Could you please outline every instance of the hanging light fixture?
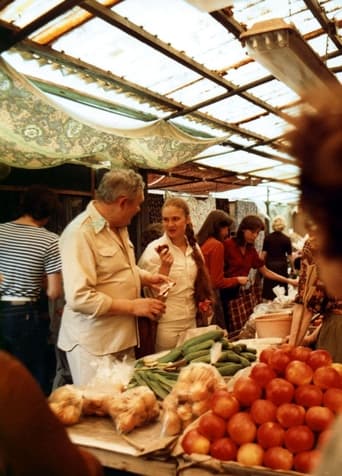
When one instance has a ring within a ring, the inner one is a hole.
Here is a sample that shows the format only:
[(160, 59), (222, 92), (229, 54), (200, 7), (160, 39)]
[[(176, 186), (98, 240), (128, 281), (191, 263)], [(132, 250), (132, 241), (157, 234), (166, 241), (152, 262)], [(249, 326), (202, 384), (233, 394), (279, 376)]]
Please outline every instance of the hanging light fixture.
[(284, 83), (301, 96), (312, 88), (317, 88), (328, 87), (333, 82), (338, 82), (336, 78), (333, 74), (326, 66), (293, 25), (287, 24), (284, 20), (279, 18), (264, 21), (254, 24), (251, 28), (240, 35), (240, 38), (245, 45), (249, 55), (272, 73), (276, 78)]

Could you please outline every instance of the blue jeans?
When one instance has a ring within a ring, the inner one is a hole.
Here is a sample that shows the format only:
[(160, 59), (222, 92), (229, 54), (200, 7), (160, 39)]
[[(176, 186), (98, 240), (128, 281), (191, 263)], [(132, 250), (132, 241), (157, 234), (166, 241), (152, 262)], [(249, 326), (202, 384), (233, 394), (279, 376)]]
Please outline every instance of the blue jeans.
[(47, 380), (47, 367), (46, 362), (48, 342), (47, 342), (49, 331), (49, 321), (40, 317), (40, 312), (36, 303), (26, 303), (19, 305), (13, 305), (3, 300), (0, 304), (0, 333), (2, 340), (1, 344), (2, 348), (10, 353), (23, 363), (36, 379), (45, 393), (49, 390), (46, 388)]

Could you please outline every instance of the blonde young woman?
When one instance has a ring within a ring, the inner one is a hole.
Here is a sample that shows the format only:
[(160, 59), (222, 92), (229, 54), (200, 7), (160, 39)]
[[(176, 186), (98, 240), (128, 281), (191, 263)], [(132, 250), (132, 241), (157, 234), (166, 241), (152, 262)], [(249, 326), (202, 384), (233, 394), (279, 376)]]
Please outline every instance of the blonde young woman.
[(171, 197), (165, 201), (162, 210), (162, 219), (164, 234), (159, 238), (149, 243), (139, 260), (139, 266), (144, 269), (166, 275), (176, 283), (170, 290), (166, 302), (166, 309), (158, 322), (158, 327), (155, 345), (156, 352), (172, 348), (176, 346), (179, 336), (186, 330), (197, 327), (196, 316), (201, 307), (199, 303), (207, 300), (213, 300), (213, 293), (210, 283), (210, 279), (206, 270), (203, 257), (195, 238), (188, 205), (185, 200), (177, 197)]

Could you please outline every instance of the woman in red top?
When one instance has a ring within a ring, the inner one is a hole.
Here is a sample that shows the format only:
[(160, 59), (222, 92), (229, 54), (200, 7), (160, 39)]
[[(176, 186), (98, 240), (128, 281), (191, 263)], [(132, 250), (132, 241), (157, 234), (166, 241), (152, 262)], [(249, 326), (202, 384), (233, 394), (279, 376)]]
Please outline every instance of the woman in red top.
[(234, 287), (245, 284), (248, 278), (246, 276), (228, 277), (224, 277), (224, 252), (223, 241), (229, 234), (229, 228), (234, 220), (225, 212), (221, 210), (213, 210), (208, 215), (197, 235), (197, 240), (201, 248), (209, 274), (211, 279), (212, 285), (216, 292), (216, 302), (214, 312), (214, 322), (222, 328), (226, 328), (220, 294), (220, 289)]
[[(261, 218), (256, 215), (249, 215), (244, 217), (239, 226), (235, 237), (224, 240), (224, 260), (225, 276), (232, 278), (238, 276), (248, 276), (251, 269), (257, 269), (263, 276), (273, 280), (297, 286), (297, 281), (283, 276), (272, 271), (266, 267), (264, 261), (259, 256), (254, 244), (260, 231), (264, 230), (264, 223)], [(221, 296), (226, 316), (226, 321), (229, 321), (228, 310), (228, 301), (237, 298), (239, 293), (239, 285), (233, 288), (225, 289)]]

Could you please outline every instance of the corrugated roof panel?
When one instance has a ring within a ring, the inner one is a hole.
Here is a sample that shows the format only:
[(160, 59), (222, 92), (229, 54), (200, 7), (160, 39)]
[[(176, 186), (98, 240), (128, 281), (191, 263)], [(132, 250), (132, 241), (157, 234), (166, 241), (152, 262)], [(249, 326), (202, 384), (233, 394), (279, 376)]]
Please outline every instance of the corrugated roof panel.
[(253, 117), (260, 114), (264, 113), (264, 109), (245, 99), (238, 96), (232, 96), (210, 105), (202, 108), (200, 110), (209, 114), (217, 117), (222, 120), (225, 120), (232, 123), (238, 123), (247, 117)]
[(298, 176), (299, 170), (298, 166), (287, 164), (283, 164), (277, 166), (273, 168), (256, 171), (253, 174), (258, 177), (263, 178), (275, 178), (283, 180), (289, 179)]
[(214, 157), (207, 159), (195, 160), (199, 163), (202, 163), (209, 166), (221, 168), (227, 170), (231, 170), (237, 173), (243, 173), (262, 169), (271, 167), (276, 166), (281, 164), (279, 161), (271, 159), (261, 157), (257, 155), (243, 151), (234, 151), (218, 157)]
[[(79, 58), (84, 61), (136, 83), (162, 94), (200, 78), (198, 74), (185, 67), (145, 44), (118, 29), (114, 29), (111, 25), (99, 19), (92, 19), (87, 23), (63, 36), (54, 43), (54, 48), (69, 55)], [(99, 50), (98, 44), (102, 44)]]
[(62, 0), (17, 0), (7, 6), (1, 13), (1, 18), (5, 21), (7, 21), (19, 27), (24, 27), (30, 23), (38, 17), (44, 14), (49, 10), (62, 2)]
[(309, 40), (308, 39), (308, 43), (311, 47), (318, 55), (322, 57), (337, 50), (336, 46), (327, 35), (321, 35), (317, 37)]
[(197, 80), (192, 83), (168, 92), (166, 93), (167, 97), (171, 98), (186, 105), (191, 106), (201, 102), (215, 97), (225, 92), (227, 89), (205, 78), (203, 79)]
[(290, 103), (298, 100), (299, 96), (292, 90), (283, 83), (275, 79), (259, 86), (250, 89), (249, 92), (275, 107), (280, 108)]
[(113, 7), (114, 11), (126, 17), (135, 24), (139, 25), (159, 38), (190, 57), (203, 64), (210, 69), (216, 70), (221, 69), (223, 65), (238, 62), (242, 52), (241, 44), (222, 25), (209, 15), (199, 10), (183, 0), (173, 0), (167, 4), (167, 9), (164, 1), (156, 0), (144, 0), (144, 9), (141, 8), (141, 0), (126, 0)]
[(256, 144), (257, 142), (256, 140), (242, 136), (236, 133), (231, 135), (230, 140), (235, 143), (244, 147), (250, 147)]
[(246, 1), (237, 2), (234, 6), (234, 17), (241, 23), (246, 24), (248, 28), (257, 22), (271, 19), (277, 17), (285, 18), (295, 14), (301, 11), (306, 7), (302, 0), (248, 0)]
[(288, 123), (280, 117), (270, 113), (269, 114), (254, 120), (246, 122), (244, 124), (245, 129), (252, 131), (255, 133), (266, 136), (270, 138), (274, 138), (284, 133)]
[(299, 191), (294, 187), (276, 182), (270, 182), (266, 183), (261, 183), (256, 186), (245, 187), (223, 193), (213, 193), (213, 196), (218, 197), (225, 197), (232, 201), (237, 200), (245, 200), (259, 202), (271, 202), (292, 203), (297, 201), (299, 197)]
[(265, 68), (258, 63), (249, 58), (245, 52), (241, 59), (240, 63), (244, 63), (241, 66), (234, 68), (228, 70), (224, 77), (226, 79), (238, 86), (242, 86), (248, 84), (265, 77), (269, 76), (271, 74)]

